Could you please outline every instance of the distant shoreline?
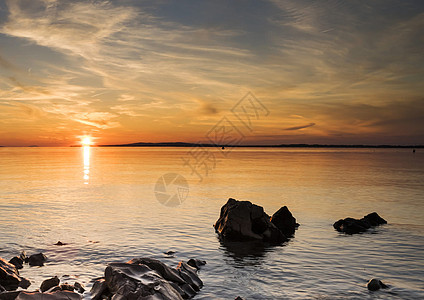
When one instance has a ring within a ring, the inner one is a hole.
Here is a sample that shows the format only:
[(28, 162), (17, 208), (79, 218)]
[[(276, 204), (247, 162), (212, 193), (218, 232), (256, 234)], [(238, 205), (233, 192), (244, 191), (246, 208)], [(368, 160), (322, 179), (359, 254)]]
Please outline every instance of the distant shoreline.
[(221, 145), (209, 144), (200, 144), (194, 143), (174, 142), (152, 143), (145, 143), (144, 142), (140, 143), (120, 144), (114, 145), (98, 145), (98, 147), (195, 147), (199, 146), (204, 147), (217, 147), (232, 148), (236, 147), (241, 148), (412, 148), (424, 148), (424, 145), (338, 145), (316, 144), (290, 144), (268, 145), (235, 145), (225, 144)]
[[(394, 148), (417, 149), (424, 148), (424, 145), (370, 145), (354, 144), (350, 145), (336, 144), (289, 144), (267, 145), (238, 145), (222, 144), (224, 145), (190, 143), (180, 142), (163, 142), (157, 143), (142, 142), (138, 143), (121, 144), (107, 145), (92, 145), (89, 147), (197, 147), (199, 146), (204, 147), (245, 148), (360, 148), (382, 148), (380, 149), (389, 148)], [(0, 147), (7, 148), (7, 147), (20, 148), (28, 148), (61, 147), (82, 147), (82, 145), (60, 146), (39, 146), (35, 145), (25, 146), (6, 146), (0, 145)]]

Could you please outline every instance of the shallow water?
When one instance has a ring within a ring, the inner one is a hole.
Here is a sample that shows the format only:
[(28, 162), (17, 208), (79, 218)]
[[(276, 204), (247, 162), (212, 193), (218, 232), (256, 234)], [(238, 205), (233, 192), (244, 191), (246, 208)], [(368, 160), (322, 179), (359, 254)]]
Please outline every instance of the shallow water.
[[(24, 267), (20, 273), (32, 281), (31, 290), (38, 288), (43, 279), (57, 275), (70, 284), (77, 280), (89, 288), (91, 279), (102, 276), (107, 263), (145, 256), (159, 258), (174, 267), (179, 261), (194, 257), (206, 260), (208, 264), (199, 272), (205, 286), (194, 299), (233, 299), (239, 295), (247, 299), (424, 299), (424, 150), (414, 153), (409, 149), (276, 149), (251, 148), (226, 149), (227, 156), (221, 155), (221, 150), (209, 149), (220, 160), (202, 181), (180, 159), (190, 157), (188, 148), (93, 148), (0, 148), (0, 256), (8, 260), (23, 249), (29, 254), (41, 251), (50, 258), (45, 267)], [(264, 248), (253, 245), (222, 245), (211, 227), (219, 215), (220, 208), (229, 197), (251, 201), (264, 207), (269, 215), (286, 204), (300, 224), (294, 238), (282, 246)], [(171, 172), (181, 174), (189, 182), (189, 195), (179, 207), (164, 206), (156, 200), (154, 191), (156, 182), (161, 175)], [(375, 210), (390, 223), (360, 235), (348, 236), (337, 232), (331, 227), (334, 221), (348, 216), (360, 217)], [(387, 290), (369, 293), (364, 284), (372, 277), (378, 277), (391, 287)], [(176, 251), (175, 257), (168, 257), (162, 253), (169, 250)], [(65, 246), (53, 246), (59, 240), (69, 244)]]

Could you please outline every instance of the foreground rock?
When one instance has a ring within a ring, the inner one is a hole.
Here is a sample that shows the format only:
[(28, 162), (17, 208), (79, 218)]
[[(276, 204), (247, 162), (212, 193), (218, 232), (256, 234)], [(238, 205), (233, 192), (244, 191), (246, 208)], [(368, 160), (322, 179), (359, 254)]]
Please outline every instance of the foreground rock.
[(21, 292), (16, 298), (16, 300), (78, 300), (82, 299), (81, 295), (78, 294), (73, 292), (67, 291), (58, 291), (49, 293), (31, 292)]
[(12, 264), (5, 261), (4, 259), (0, 258), (0, 286), (2, 286), (5, 290), (10, 291), (15, 290), (19, 287), (20, 287), (24, 289), (28, 288), (31, 284), (30, 281), (20, 276), (18, 271), (16, 267)]
[(387, 221), (382, 218), (375, 212), (374, 212), (365, 216), (361, 219), (347, 218), (339, 220), (332, 225), (337, 231), (342, 232), (349, 234), (354, 234), (364, 232), (370, 228), (378, 225), (387, 224)]
[(373, 278), (367, 284), (367, 286), (368, 290), (372, 291), (376, 291), (382, 288), (388, 288), (388, 286), (386, 285), (381, 281), (379, 279)]
[[(197, 268), (192, 266), (185, 262), (181, 262), (176, 269), (170, 267), (155, 259), (149, 258), (135, 258), (126, 263), (112, 263), (107, 266), (105, 270), (105, 278), (100, 278), (95, 281), (91, 290), (92, 299), (95, 300), (104, 298), (121, 299), (161, 299), (165, 300), (178, 299), (191, 299), (204, 284), (197, 275)], [(192, 260), (192, 264), (195, 262), (200, 265), (202, 261)]]
[(40, 286), (40, 290), (41, 292), (45, 292), (49, 290), (53, 287), (58, 286), (60, 282), (59, 278), (56, 275), (55, 277), (48, 279), (44, 280), (41, 284)]
[(215, 230), (224, 240), (235, 241), (242, 241), (257, 240), (267, 242), (273, 244), (279, 244), (287, 240), (294, 232), (297, 224), (295, 219), (286, 207), (282, 208), (274, 214), (272, 218), (264, 212), (263, 207), (253, 204), (248, 201), (240, 201), (230, 198), (227, 202), (221, 209), (220, 216), (214, 226)]

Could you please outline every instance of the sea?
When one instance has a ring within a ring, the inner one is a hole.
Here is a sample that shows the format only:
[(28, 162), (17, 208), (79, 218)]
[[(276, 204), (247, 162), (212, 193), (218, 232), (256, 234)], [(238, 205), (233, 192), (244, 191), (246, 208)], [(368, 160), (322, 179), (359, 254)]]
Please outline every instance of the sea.
[[(246, 300), (255, 299), (424, 299), (424, 149), (386, 149), (320, 148), (242, 148), (100, 147), (0, 147), (0, 257), (8, 260), (24, 251), (29, 255), (42, 252), (49, 258), (44, 267), (24, 267), (19, 273), (32, 281), (29, 290), (36, 290), (43, 280), (55, 276), (68, 283), (81, 282), (86, 288), (85, 298), (90, 299), (89, 291), (95, 278), (102, 277), (108, 262), (124, 262), (137, 257), (150, 257), (158, 259), (175, 268), (179, 261), (193, 258), (204, 259), (207, 263), (198, 273), (205, 285), (193, 299), (233, 299), (239, 296)], [(283, 245), (273, 246), (245, 243), (222, 243), (213, 228), (222, 207), (230, 197), (239, 200), (247, 200), (261, 206), (270, 216), (282, 206), (287, 206), (300, 225), (293, 237)], [(331, 224), (344, 217), (360, 218), (375, 211), (389, 223), (361, 234), (347, 235), (336, 231)], [(390, 288), (374, 292), (368, 291), (366, 284), (372, 277), (382, 280)], [(53, 245), (59, 241), (67, 245)]]

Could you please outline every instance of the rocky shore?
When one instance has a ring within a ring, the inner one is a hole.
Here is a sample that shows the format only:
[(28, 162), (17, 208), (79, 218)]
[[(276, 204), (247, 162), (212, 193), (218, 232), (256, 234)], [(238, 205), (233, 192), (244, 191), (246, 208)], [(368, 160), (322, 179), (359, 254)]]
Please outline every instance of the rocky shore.
[[(49, 278), (43, 281), (40, 286), (32, 291), (26, 291), (31, 285), (31, 281), (21, 276), (19, 270), (27, 265), (41, 267), (47, 262), (47, 257), (42, 253), (38, 253), (27, 256), (24, 251), (18, 256), (12, 257), (8, 262), (0, 257), (0, 300), (33, 300), (44, 299), (51, 300), (80, 299), (89, 297), (94, 300), (108, 299), (115, 300), (133, 299), (142, 300), (149, 300), (160, 299), (165, 300), (193, 298), (204, 285), (198, 274), (198, 270), (207, 262), (196, 259), (190, 259), (186, 261), (180, 261), (176, 267), (171, 267), (156, 259), (147, 257), (135, 258), (129, 261), (120, 263), (110, 263), (106, 266), (103, 277), (93, 279), (90, 292), (79, 282), (72, 283), (62, 282), (57, 276)], [(272, 247), (280, 245), (294, 237), (295, 232), (299, 225), (294, 217), (287, 207), (283, 206), (271, 216), (265, 213), (264, 208), (248, 201), (239, 201), (231, 198), (221, 207), (220, 216), (213, 226), (221, 241), (235, 241), (243, 243), (253, 241)], [(372, 227), (388, 223), (375, 212), (360, 219), (346, 218), (335, 222), (333, 226), (337, 231), (349, 234), (364, 232)], [(388, 287), (378, 279), (373, 279), (368, 282), (367, 287), (371, 292)], [(59, 241), (54, 245), (61, 246), (66, 244)]]

